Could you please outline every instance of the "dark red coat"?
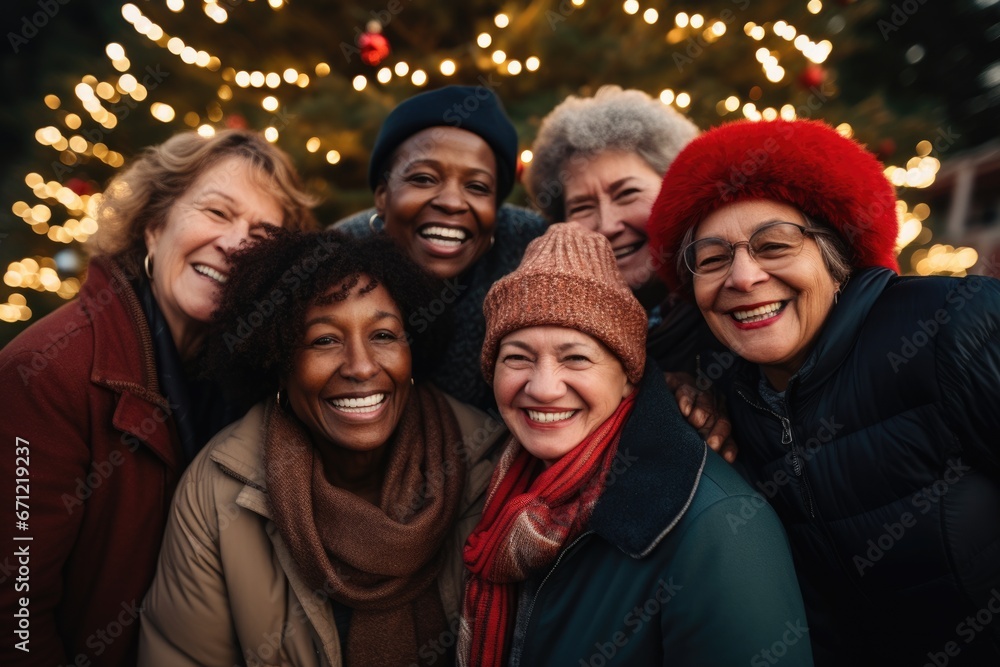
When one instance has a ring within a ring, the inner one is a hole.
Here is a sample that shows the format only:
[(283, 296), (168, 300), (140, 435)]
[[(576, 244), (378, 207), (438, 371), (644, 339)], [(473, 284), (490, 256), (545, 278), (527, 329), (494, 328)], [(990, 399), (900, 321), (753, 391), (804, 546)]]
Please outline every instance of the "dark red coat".
[[(142, 599), (153, 577), (169, 504), (182, 469), (179, 440), (168, 402), (160, 393), (150, 332), (138, 298), (118, 266), (96, 259), (78, 298), (30, 327), (0, 352), (0, 386), (4, 396), (2, 403), (0, 473), (0, 530), (3, 534), (0, 568), (0, 665), (134, 665)], [(26, 621), (14, 617), (26, 601), (30, 654), (15, 648), (24, 639), (15, 632)], [(25, 497), (19, 507), (14, 493)], [(28, 557), (16, 555), (27, 546)], [(28, 529), (17, 529), (22, 518)]]

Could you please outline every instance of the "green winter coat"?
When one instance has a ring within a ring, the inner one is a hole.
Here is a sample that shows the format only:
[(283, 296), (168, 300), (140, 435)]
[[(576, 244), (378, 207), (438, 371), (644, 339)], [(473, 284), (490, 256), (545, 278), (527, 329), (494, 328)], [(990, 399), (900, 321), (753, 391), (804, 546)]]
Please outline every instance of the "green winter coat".
[(706, 667), (779, 665), (786, 667), (813, 665), (805, 613), (784, 530), (772, 508), (727, 464), (711, 450), (682, 417), (658, 370), (648, 364), (633, 411), (625, 426), (607, 486), (597, 504), (587, 530), (561, 553), (554, 566), (522, 586), (509, 660), (511, 666), (582, 667), (676, 665)]

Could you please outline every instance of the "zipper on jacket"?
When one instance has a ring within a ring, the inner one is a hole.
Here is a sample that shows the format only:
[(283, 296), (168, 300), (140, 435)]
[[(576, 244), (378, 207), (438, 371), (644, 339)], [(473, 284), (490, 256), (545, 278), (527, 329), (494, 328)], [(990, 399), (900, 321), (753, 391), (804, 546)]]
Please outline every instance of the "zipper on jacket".
[[(524, 632), (525, 638), (527, 637), (530, 620), (535, 604), (545, 584), (564, 558), (585, 538), (593, 534), (594, 530), (588, 530), (575, 539), (569, 546), (560, 553), (555, 562), (537, 588), (525, 615), (524, 626)], [(515, 646), (516, 652), (512, 651), (511, 662), (516, 658), (519, 663), (521, 652), (523, 654), (524, 642), (522, 641), (520, 646)]]
[[(792, 458), (792, 465), (795, 476), (801, 480), (803, 499), (810, 518), (816, 518), (811, 489), (804, 471), (804, 466), (801, 459), (798, 446), (793, 437), (790, 419), (781, 415), (749, 398), (741, 389), (736, 389), (737, 393), (751, 406), (760, 411), (768, 413), (778, 419), (782, 427), (781, 443), (789, 447)], [(785, 405), (787, 410), (787, 401)]]

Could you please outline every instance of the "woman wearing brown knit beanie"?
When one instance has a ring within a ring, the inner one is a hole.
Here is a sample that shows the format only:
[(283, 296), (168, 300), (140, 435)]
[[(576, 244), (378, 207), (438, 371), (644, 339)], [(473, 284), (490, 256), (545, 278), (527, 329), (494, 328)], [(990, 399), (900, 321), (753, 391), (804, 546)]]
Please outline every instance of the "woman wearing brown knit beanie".
[(802, 603), (785, 537), (777, 516), (682, 418), (660, 372), (645, 362), (646, 315), (616, 267), (614, 254), (606, 237), (573, 224), (557, 224), (529, 245), (520, 267), (493, 286), (484, 305), (487, 326), (481, 366), (512, 435), (493, 474), (482, 519), (466, 543), (464, 558), (469, 572), (458, 651), (461, 665), (714, 665), (765, 664), (780, 651), (783, 666), (813, 664)]
[(724, 351), (694, 305), (670, 292), (655, 271), (663, 258), (650, 252), (646, 225), (665, 173), (682, 148), (699, 135), (698, 127), (682, 113), (641, 91), (612, 85), (600, 87), (592, 97), (569, 95), (543, 119), (531, 149), (534, 157), (526, 169), (525, 183), (534, 204), (550, 222), (572, 221), (605, 236), (611, 244), (619, 271), (648, 314), (647, 355), (668, 374), (668, 381), (678, 390), (676, 394), (682, 412), (700, 431), (709, 445), (731, 462), (736, 457), (736, 445), (729, 437), (729, 423), (716, 407), (704, 366)]

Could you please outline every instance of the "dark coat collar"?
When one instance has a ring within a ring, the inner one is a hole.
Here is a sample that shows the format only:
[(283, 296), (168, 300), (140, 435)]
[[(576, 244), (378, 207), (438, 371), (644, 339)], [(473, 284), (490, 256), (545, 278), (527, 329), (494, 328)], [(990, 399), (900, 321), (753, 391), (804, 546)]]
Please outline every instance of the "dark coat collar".
[(700, 435), (691, 427), (680, 413), (673, 395), (666, 386), (662, 373), (648, 360), (639, 387), (634, 408), (624, 428), (607, 486), (596, 505), (590, 521), (590, 528), (633, 558), (641, 558), (648, 554), (681, 519), (693, 499), (705, 462), (707, 447)]

